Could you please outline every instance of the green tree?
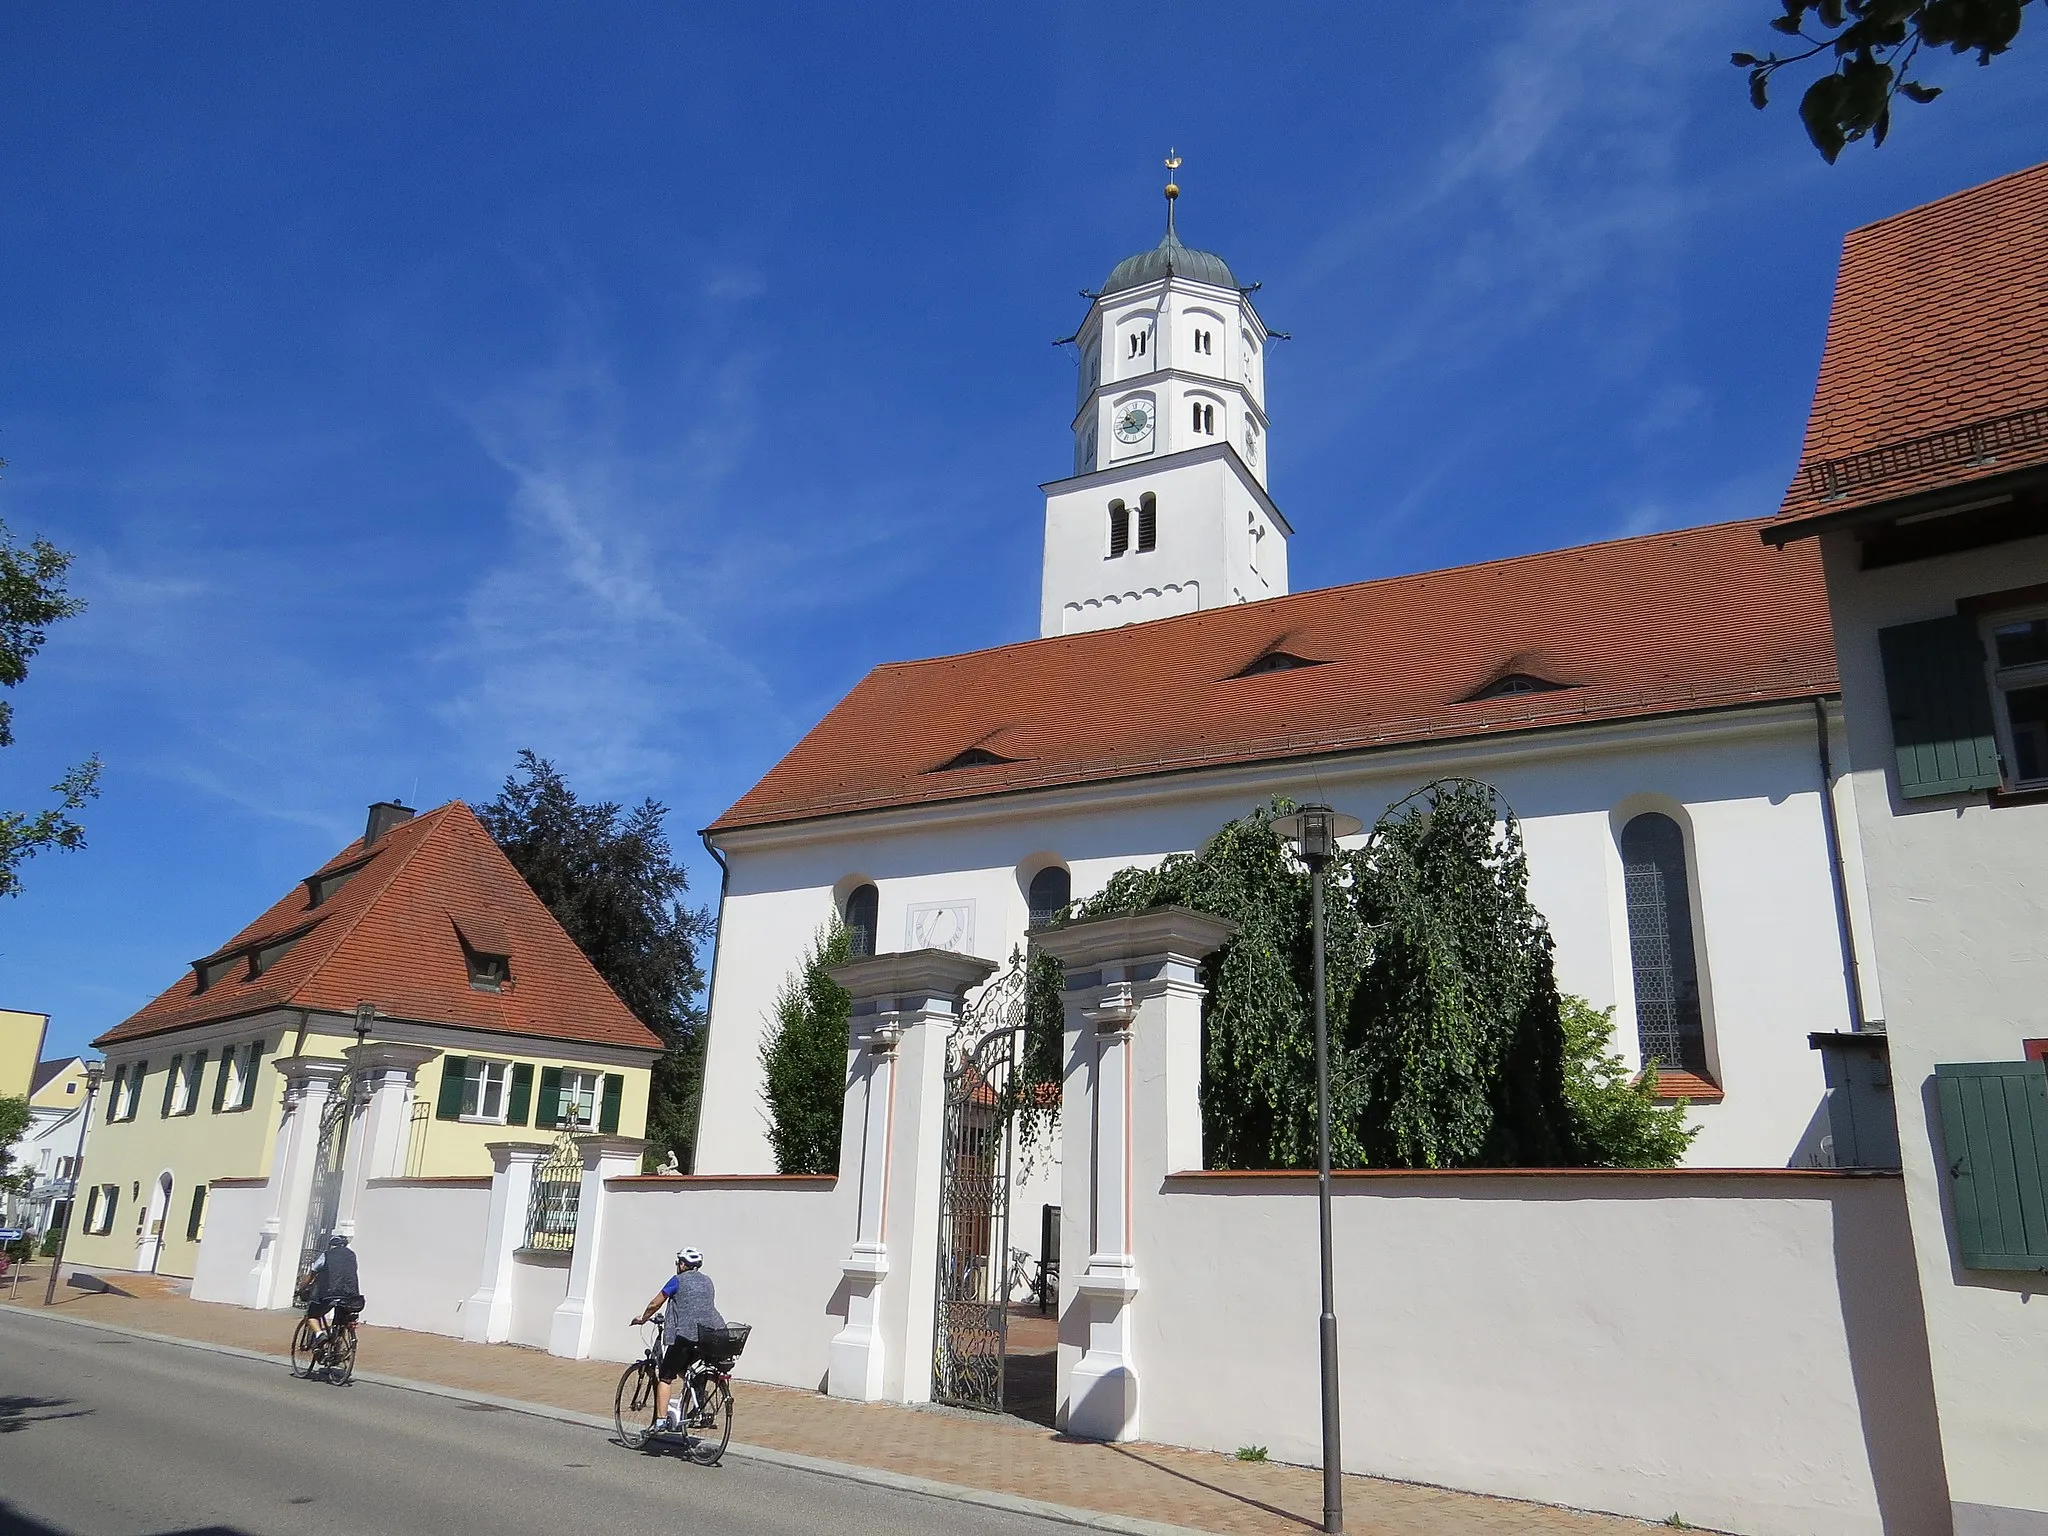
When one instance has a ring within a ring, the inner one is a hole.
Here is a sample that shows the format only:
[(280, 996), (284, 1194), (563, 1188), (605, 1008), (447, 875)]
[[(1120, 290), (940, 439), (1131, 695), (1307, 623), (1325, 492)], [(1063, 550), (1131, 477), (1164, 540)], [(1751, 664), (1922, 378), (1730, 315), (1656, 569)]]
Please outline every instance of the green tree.
[[(83, 612), (85, 603), (69, 594), (64, 581), (74, 557), (41, 538), (21, 544), (0, 520), (0, 684), (11, 690), (25, 680), (31, 662), (46, 640), (50, 625)], [(66, 773), (52, 788), (59, 798), (56, 805), (33, 813), (0, 809), (0, 895), (17, 895), (21, 888), (20, 865), (45, 850), (83, 848), (85, 830), (71, 815), (99, 793), (100, 760), (96, 755)], [(0, 699), (0, 747), (13, 745), (12, 701)]]
[(675, 860), (665, 829), (666, 807), (651, 798), (630, 810), (613, 801), (583, 803), (552, 763), (525, 749), (493, 802), (478, 809), (480, 819), (510, 860), (629, 1010), (659, 1036), (666, 1048), (654, 1065), (647, 1130), (650, 1163), (672, 1151), (688, 1167), (697, 1126), (703, 1051), (702, 973), (697, 956), (712, 926), (708, 912), (687, 905), (688, 873)]
[(1812, 144), (1832, 164), (1846, 144), (1867, 137), (1880, 146), (1889, 132), (1892, 104), (1899, 95), (1921, 105), (1942, 93), (1908, 74), (1922, 48), (1976, 54), (1980, 67), (2006, 51), (2017, 37), (2029, 0), (1781, 0), (1783, 13), (1768, 25), (1805, 45), (1786, 54), (1734, 52), (1731, 62), (1748, 71), (1750, 99), (1759, 110), (1767, 107), (1769, 89), (1778, 71), (1818, 58), (1828, 59), (1828, 68), (1805, 91), (1798, 111)]
[(1612, 1050), (1614, 1009), (1596, 1009), (1584, 999), (1566, 994), (1561, 1000), (1560, 1018), (1565, 1040), (1564, 1092), (1578, 1126), (1579, 1139), (1593, 1166), (1641, 1168), (1672, 1167), (1679, 1162), (1698, 1130), (1686, 1126), (1686, 1102), (1663, 1102), (1655, 1096), (1655, 1062), (1640, 1074), (1631, 1073), (1622, 1058)]
[(18, 1190), (24, 1188), (28, 1178), (26, 1171), (16, 1172), (12, 1166), (12, 1146), (25, 1132), (31, 1123), (30, 1107), (26, 1097), (0, 1097), (0, 1191)]
[(826, 973), (852, 958), (851, 934), (836, 920), (816, 934), (802, 962), (785, 980), (776, 1000), (770, 1026), (759, 1047), (772, 1141), (778, 1172), (823, 1175), (838, 1172), (844, 1109), (851, 996)]

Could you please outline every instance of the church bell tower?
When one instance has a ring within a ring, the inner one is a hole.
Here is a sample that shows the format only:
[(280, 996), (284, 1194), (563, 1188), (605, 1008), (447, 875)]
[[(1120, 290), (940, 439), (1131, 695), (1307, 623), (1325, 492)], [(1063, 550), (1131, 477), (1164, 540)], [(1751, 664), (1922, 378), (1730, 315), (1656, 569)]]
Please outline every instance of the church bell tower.
[[(1080, 358), (1072, 476), (1043, 486), (1047, 499), (1040, 634), (1048, 636), (1110, 627), (1286, 594), (1289, 525), (1268, 495), (1264, 372), (1268, 331), (1223, 259), (1181, 244), (1174, 223), (1179, 186), (1168, 180), (1166, 236), (1157, 247), (1120, 261), (1096, 293), (1074, 341)], [(1182, 162), (1169, 154), (1169, 173)]]

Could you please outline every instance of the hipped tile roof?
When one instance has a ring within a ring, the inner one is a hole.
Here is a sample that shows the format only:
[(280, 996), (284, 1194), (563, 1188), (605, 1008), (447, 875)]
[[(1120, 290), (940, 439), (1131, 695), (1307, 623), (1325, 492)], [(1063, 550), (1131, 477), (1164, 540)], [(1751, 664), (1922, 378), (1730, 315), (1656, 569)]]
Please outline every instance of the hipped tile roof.
[[(1455, 739), (1830, 694), (1839, 686), (1819, 561), (1810, 544), (1775, 552), (1762, 546), (1753, 521), (1631, 539), (1312, 592), (1110, 629), (875, 669), (712, 827), (713, 832), (847, 813), (1224, 765), (1293, 759), (1408, 742)], [(1489, 683), (1518, 672), (1568, 687), (1467, 703)], [(1317, 664), (1241, 677), (1247, 665), (1278, 650)], [(947, 770), (939, 767), (973, 747), (1007, 760)]]
[(1798, 470), (1782, 499), (1781, 519), (1811, 520), (2048, 463), (2048, 165), (2043, 163), (1853, 231), (1845, 239), (1819, 376)]
[[(505, 856), (468, 806), (456, 800), (391, 829), (367, 853), (361, 839), (351, 843), (218, 950), (216, 956), (236, 955), (297, 931), (300, 940), (260, 976), (250, 977), (240, 961), (202, 992), (191, 973), (93, 1043), (101, 1047), (283, 1006), (349, 1013), (369, 1000), (387, 1017), (552, 1040), (656, 1050), (662, 1042), (624, 1006)], [(500, 939), (511, 962), (512, 985), (499, 993), (472, 989), (460, 932)], [(308, 888), (319, 875), (359, 862), (363, 867), (315, 908)]]

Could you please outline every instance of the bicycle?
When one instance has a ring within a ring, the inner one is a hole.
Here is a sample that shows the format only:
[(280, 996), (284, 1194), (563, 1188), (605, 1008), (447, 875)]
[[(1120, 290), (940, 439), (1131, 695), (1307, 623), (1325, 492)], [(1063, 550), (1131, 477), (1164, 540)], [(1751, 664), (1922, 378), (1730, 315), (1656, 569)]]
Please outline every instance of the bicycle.
[[(687, 1405), (682, 1432), (684, 1455), (701, 1465), (714, 1466), (721, 1460), (730, 1441), (733, 1417), (732, 1369), (751, 1331), (750, 1324), (733, 1324), (724, 1329), (700, 1328), (698, 1357), (675, 1386)], [(655, 1418), (656, 1390), (663, 1351), (661, 1325), (649, 1323), (644, 1355), (624, 1370), (615, 1395), (615, 1425), (620, 1443), (629, 1449), (642, 1449), (653, 1439), (673, 1432)]]
[(337, 1386), (345, 1384), (351, 1379), (357, 1351), (357, 1310), (338, 1306), (333, 1310), (331, 1325), (323, 1332), (318, 1330), (312, 1316), (301, 1317), (291, 1342), (292, 1373), (304, 1380), (318, 1376)]

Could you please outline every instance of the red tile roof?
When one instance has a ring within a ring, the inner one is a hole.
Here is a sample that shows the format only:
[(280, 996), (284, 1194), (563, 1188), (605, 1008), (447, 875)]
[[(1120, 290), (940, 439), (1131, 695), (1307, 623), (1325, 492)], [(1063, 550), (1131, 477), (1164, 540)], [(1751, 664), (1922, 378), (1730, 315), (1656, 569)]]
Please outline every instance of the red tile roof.
[(1847, 235), (1801, 461), (1781, 505), (1780, 518), (1809, 520), (2048, 463), (2048, 165), (2044, 163), (1856, 230)]
[[(1406, 742), (1455, 739), (1834, 693), (1839, 687), (1822, 577), (1812, 545), (1774, 552), (1759, 543), (1755, 521), (1626, 540), (1325, 590), (1105, 630), (875, 669), (712, 828), (713, 832), (843, 813), (1239, 763), (1285, 760)], [(1466, 703), (1489, 683), (1517, 672), (1569, 687)], [(1318, 665), (1240, 677), (1249, 664), (1278, 649)], [(933, 772), (972, 747), (1008, 760)]]
[[(387, 1017), (545, 1039), (655, 1050), (661, 1041), (625, 1007), (504, 855), (469, 807), (457, 800), (389, 830), (367, 854), (359, 839), (333, 856), (313, 878), (360, 862), (361, 868), (316, 908), (304, 880), (219, 950), (214, 957), (236, 955), (295, 932), (303, 936), (261, 975), (251, 978), (240, 958), (202, 992), (191, 973), (93, 1043), (100, 1047), (282, 1006), (351, 1013), (361, 1001), (374, 1002)], [(499, 993), (473, 990), (459, 933), (502, 941), (513, 983)]]

